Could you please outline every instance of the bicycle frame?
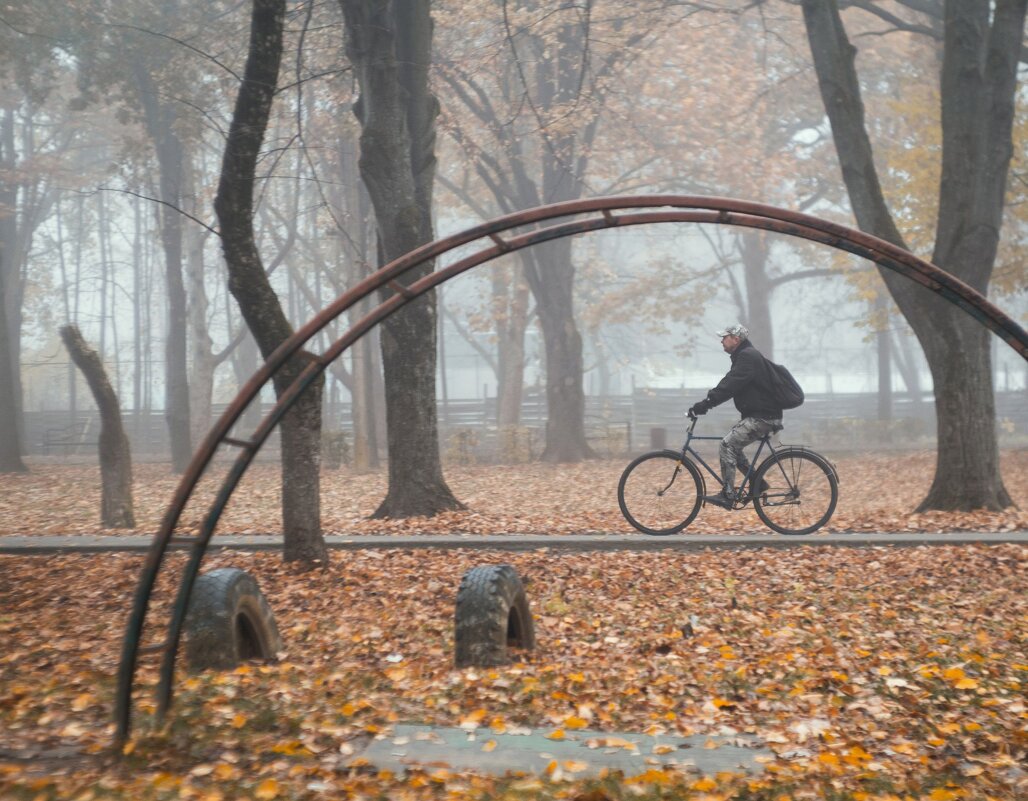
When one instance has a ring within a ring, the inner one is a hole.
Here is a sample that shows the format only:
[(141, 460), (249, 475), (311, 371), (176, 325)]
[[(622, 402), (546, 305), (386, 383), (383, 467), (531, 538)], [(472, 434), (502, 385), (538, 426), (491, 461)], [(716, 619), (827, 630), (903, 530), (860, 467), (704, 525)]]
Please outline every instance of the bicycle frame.
[[(724, 484), (723, 477), (703, 459), (703, 457), (690, 445), (694, 441), (720, 441), (724, 438), (720, 436), (695, 436), (693, 432), (699, 417), (693, 417), (687, 431), (687, 436), (681, 450), (682, 458), (692, 457), (693, 461), (701, 465), (723, 488)], [(772, 434), (767, 434), (760, 439), (758, 448), (750, 462), (748, 470), (737, 488), (738, 494), (743, 495), (758, 467), (761, 463), (760, 458), (765, 446), (770, 450), (769, 458), (777, 452), (771, 441)]]

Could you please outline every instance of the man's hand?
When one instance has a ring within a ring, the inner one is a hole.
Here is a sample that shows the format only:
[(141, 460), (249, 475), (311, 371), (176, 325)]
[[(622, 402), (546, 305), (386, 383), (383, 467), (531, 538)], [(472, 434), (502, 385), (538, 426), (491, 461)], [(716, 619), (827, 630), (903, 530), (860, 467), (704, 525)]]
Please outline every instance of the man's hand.
[(709, 406), (704, 400), (691, 406), (687, 412), (687, 416), (691, 418), (695, 418), (706, 413), (709, 409)]

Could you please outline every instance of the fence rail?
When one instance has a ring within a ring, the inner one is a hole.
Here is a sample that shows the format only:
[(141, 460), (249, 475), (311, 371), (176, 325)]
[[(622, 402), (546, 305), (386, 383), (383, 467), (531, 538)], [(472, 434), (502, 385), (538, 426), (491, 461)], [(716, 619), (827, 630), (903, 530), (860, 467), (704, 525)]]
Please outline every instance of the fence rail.
[[(853, 450), (934, 446), (935, 414), (931, 395), (915, 398), (905, 394), (893, 395), (890, 420), (879, 420), (878, 395), (873, 393), (810, 394), (802, 407), (786, 413), (786, 429), (782, 439), (807, 442), (824, 449)], [(599, 454), (612, 456), (647, 449), (660, 440), (675, 448), (685, 429), (684, 411), (705, 394), (705, 389), (640, 388), (630, 395), (587, 396), (585, 421), (588, 440)], [(445, 456), (458, 461), (529, 460), (541, 454), (545, 436), (546, 416), (545, 395), (529, 391), (525, 397), (518, 426), (500, 428), (497, 423), (495, 398), (440, 401), (438, 411), (441, 445)], [(100, 423), (96, 410), (79, 410), (74, 416), (64, 410), (25, 413), (26, 452), (33, 455), (60, 456), (94, 456)], [(168, 453), (168, 433), (163, 411), (124, 412), (124, 423), (136, 457), (161, 458)], [(996, 393), (996, 419), (1001, 441), (1021, 447), (1028, 445), (1028, 392), (1022, 390)], [(352, 433), (352, 419), (348, 402), (326, 406), (325, 431)], [(703, 421), (702, 427), (710, 432), (726, 431), (738, 415), (730, 402), (712, 411)], [(265, 445), (266, 457), (277, 457), (277, 435)]]

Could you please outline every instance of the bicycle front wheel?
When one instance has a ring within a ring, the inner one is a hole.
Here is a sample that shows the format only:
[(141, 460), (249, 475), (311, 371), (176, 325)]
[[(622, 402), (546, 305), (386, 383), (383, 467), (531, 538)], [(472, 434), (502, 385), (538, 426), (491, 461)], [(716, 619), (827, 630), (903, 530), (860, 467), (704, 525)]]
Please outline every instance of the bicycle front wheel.
[(682, 530), (692, 522), (701, 507), (703, 481), (696, 466), (678, 452), (667, 450), (644, 454), (629, 464), (621, 476), (618, 488), (618, 500), (620, 508), (627, 521), (638, 530), (649, 535), (670, 535)]
[(752, 503), (760, 519), (774, 531), (787, 535), (806, 535), (824, 526), (834, 513), (838, 499), (838, 481), (834, 468), (821, 456), (805, 449), (796, 448), (779, 451), (761, 464), (753, 485), (760, 487), (762, 479), (769, 486)]

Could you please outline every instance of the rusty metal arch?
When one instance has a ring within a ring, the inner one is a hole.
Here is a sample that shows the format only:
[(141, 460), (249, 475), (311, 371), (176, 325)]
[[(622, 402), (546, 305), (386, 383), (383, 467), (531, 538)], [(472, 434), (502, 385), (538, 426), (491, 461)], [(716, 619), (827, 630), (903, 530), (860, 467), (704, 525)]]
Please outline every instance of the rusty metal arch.
[[(391, 262), (336, 299), (281, 345), (240, 391), (206, 437), (183, 476), (153, 540), (136, 589), (134, 604), (124, 636), (116, 693), (116, 740), (123, 741), (130, 732), (133, 690), (140, 655), (162, 654), (157, 710), (159, 720), (170, 707), (176, 655), (193, 582), (225, 505), (262, 444), (306, 387), (360, 337), (396, 310), (451, 278), (502, 255), (549, 240), (603, 229), (668, 222), (716, 223), (766, 230), (819, 242), (860, 256), (912, 279), (955, 304), (993, 331), (1028, 361), (1028, 332), (978, 292), (939, 268), (890, 243), (851, 228), (804, 214), (757, 203), (727, 198), (673, 195), (607, 197), (553, 204), (504, 216), (423, 246)], [(246, 408), (285, 363), (326, 326), (365, 297), (388, 286), (395, 291), (308, 364), (278, 400), (247, 440), (228, 436)], [(168, 548), (186, 546), (191, 551), (182, 574), (164, 640), (147, 646), (140, 643), (151, 594)], [(225, 446), (239, 451), (196, 535), (175, 535), (181, 514), (217, 450)], [(482, 239), (481, 249), (404, 287), (395, 280), (425, 262)], [(561, 218), (572, 218), (544, 227), (539, 224)]]

